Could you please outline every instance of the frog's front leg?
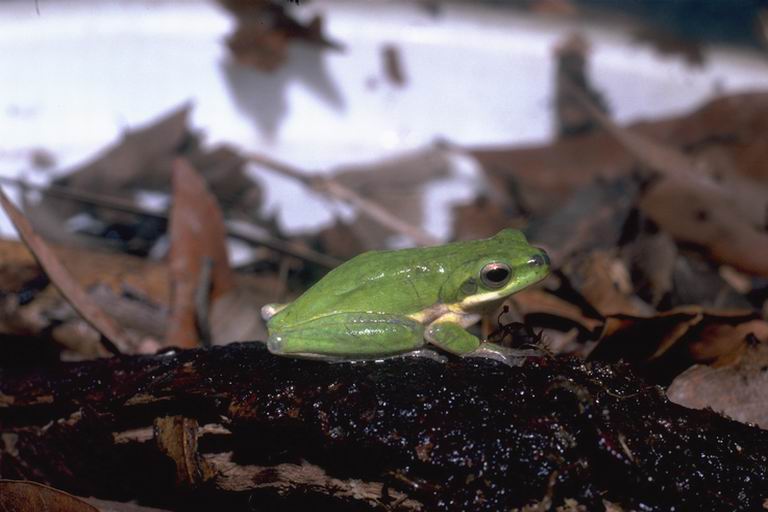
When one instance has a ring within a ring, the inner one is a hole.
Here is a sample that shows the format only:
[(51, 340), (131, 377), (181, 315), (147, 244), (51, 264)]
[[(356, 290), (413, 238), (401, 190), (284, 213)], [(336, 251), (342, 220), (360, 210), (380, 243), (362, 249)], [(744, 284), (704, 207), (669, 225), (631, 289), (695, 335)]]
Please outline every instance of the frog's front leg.
[(301, 323), (286, 330), (278, 330), (270, 335), (267, 342), (268, 349), (275, 354), (318, 359), (337, 360), (374, 359), (406, 353), (421, 348), (424, 344), (424, 328), (422, 324), (403, 316), (369, 313), (337, 313)]
[(467, 322), (459, 315), (447, 315), (430, 324), (426, 330), (425, 337), (429, 342), (451, 353), (464, 357), (481, 357), (493, 359), (511, 366), (519, 366), (529, 357), (539, 355), (536, 351), (520, 350), (511, 349), (487, 342), (481, 342), (480, 339), (466, 331), (462, 324)]
[(465, 330), (464, 325), (470, 322), (466, 322), (464, 316), (456, 314), (447, 314), (432, 322), (427, 328), (425, 334), (426, 340), (440, 348), (456, 355), (465, 355), (476, 350), (481, 344), (479, 339)]

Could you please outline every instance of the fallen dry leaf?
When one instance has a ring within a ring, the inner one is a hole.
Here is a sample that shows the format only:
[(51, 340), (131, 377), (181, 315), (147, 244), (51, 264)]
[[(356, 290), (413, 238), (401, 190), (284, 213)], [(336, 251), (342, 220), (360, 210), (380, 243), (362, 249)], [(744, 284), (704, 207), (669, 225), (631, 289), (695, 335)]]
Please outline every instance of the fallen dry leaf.
[[(199, 322), (208, 320), (210, 304), (234, 287), (234, 277), (229, 265), (226, 244), (226, 232), (221, 212), (214, 198), (197, 172), (184, 159), (177, 159), (173, 166), (173, 204), (170, 221), (171, 247), (169, 257), (172, 287), (171, 311), (165, 338), (167, 346), (194, 347), (199, 345)], [(208, 307), (199, 311), (198, 297), (204, 297)], [(205, 278), (206, 265), (210, 270), (209, 278)], [(211, 336), (208, 331), (204, 336)]]
[(646, 191), (640, 202), (641, 209), (662, 228), (678, 240), (695, 244), (704, 248), (715, 261), (730, 265), (739, 270), (768, 278), (768, 233), (763, 228), (754, 225), (734, 208), (733, 203), (735, 198), (726, 191), (681, 180), (661, 180)]
[(764, 342), (747, 349), (735, 364), (717, 367), (702, 365), (693, 366), (675, 378), (667, 390), (667, 396), (674, 402), (687, 407), (701, 409), (709, 407), (738, 421), (756, 424), (764, 429), (768, 429), (768, 397), (765, 391), (768, 387), (768, 342), (768, 333), (764, 322), (762, 329)]
[(579, 326), (586, 331), (591, 333), (598, 332), (602, 328), (603, 320), (589, 315), (582, 308), (551, 293), (543, 290), (534, 288), (520, 291), (507, 300), (511, 310), (520, 313), (523, 318), (533, 315), (547, 315), (562, 322), (570, 323), (570, 328), (574, 325)]
[(180, 416), (166, 416), (155, 419), (153, 424), (154, 436), (160, 450), (163, 454), (173, 461), (176, 468), (176, 486), (183, 488), (196, 488), (215, 477), (213, 468), (207, 462), (197, 451), (198, 443), (198, 421), (194, 418), (187, 418)]
[[(246, 159), (231, 147), (221, 145), (211, 149), (203, 147), (201, 139), (188, 125), (190, 106), (184, 105), (143, 126), (126, 133), (121, 140), (113, 144), (91, 161), (70, 171), (67, 175), (55, 180), (48, 189), (40, 190), (44, 198), (37, 203), (30, 201), (26, 194), (22, 196), (25, 213), (40, 234), (50, 241), (65, 242), (86, 247), (107, 247), (136, 254), (147, 254), (155, 241), (166, 232), (166, 219), (156, 215), (145, 214), (135, 200), (135, 194), (140, 191), (170, 192), (172, 160), (178, 156), (185, 156), (204, 178), (223, 207), (252, 222), (264, 223), (260, 216), (261, 188), (245, 173)], [(74, 230), (66, 224), (75, 214), (87, 213), (94, 219)]]
[(754, 332), (762, 333), (764, 323), (752, 311), (709, 311), (697, 306), (685, 306), (647, 318), (640, 318), (627, 315), (614, 315), (606, 318), (603, 335), (589, 355), (590, 359), (605, 361), (625, 360), (649, 371), (657, 382), (668, 382), (694, 363), (722, 364), (737, 357), (748, 343), (748, 335)]
[(134, 345), (118, 325), (100, 307), (71, 275), (48, 245), (34, 230), (31, 224), (7, 197), (0, 188), (0, 202), (22, 238), (28, 246), (53, 283), (80, 315), (106, 339), (104, 353), (130, 352), (130, 348)]
[(285, 62), (289, 44), (294, 41), (301, 41), (325, 48), (341, 50), (343, 46), (325, 35), (322, 16), (315, 16), (308, 22), (302, 22), (293, 17), (285, 5), (274, 2), (230, 0), (220, 0), (220, 3), (235, 14), (238, 22), (235, 30), (227, 40), (227, 45), (235, 60), (243, 65), (269, 72), (274, 71)]
[[(625, 135), (629, 130), (631, 141), (621, 140), (615, 135), (602, 131), (564, 138), (551, 143), (534, 146), (470, 148), (470, 153), (478, 160), (499, 190), (513, 189), (531, 214), (540, 214), (556, 210), (573, 191), (599, 178), (610, 179), (632, 172), (640, 158), (653, 167), (674, 168), (681, 161), (685, 166), (702, 162), (701, 151), (715, 147), (727, 155), (730, 169), (740, 176), (764, 183), (768, 183), (768, 175), (764, 163), (768, 158), (768, 147), (764, 142), (768, 113), (768, 93), (752, 93), (733, 95), (713, 100), (689, 114), (656, 121), (635, 123), (621, 129), (620, 134)], [(716, 181), (726, 174), (721, 166), (701, 170)], [(745, 201), (747, 207), (759, 212), (755, 205)], [(658, 141), (663, 141), (666, 151), (660, 151)], [(753, 192), (749, 197), (765, 200)], [(744, 186), (737, 186), (740, 192), (749, 189)], [(685, 158), (680, 158), (680, 150), (684, 152)], [(650, 147), (650, 153), (644, 153)]]
[(566, 265), (562, 270), (568, 277), (573, 287), (603, 316), (626, 314), (637, 316), (651, 316), (656, 312), (653, 308), (635, 296), (628, 270), (624, 264), (612, 251), (600, 250), (594, 250), (582, 257), (576, 256), (569, 259)]
[(78, 497), (42, 484), (30, 481), (0, 480), (0, 510), (12, 512), (100, 512), (97, 508)]
[[(438, 148), (431, 148), (426, 150), (400, 155), (363, 165), (339, 167), (332, 175), (333, 179), (368, 200), (396, 215), (398, 219), (413, 226), (420, 226), (424, 219), (424, 195), (426, 186), (451, 174), (451, 164), (449, 151)], [(349, 227), (367, 250), (387, 248), (387, 240), (396, 232), (366, 215), (359, 215)]]

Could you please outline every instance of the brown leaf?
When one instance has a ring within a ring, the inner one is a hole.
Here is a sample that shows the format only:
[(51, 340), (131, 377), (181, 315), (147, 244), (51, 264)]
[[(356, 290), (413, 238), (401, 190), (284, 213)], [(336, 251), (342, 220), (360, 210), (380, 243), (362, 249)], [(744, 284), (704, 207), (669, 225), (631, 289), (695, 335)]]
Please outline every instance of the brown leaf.
[(105, 314), (98, 304), (93, 300), (67, 270), (47, 244), (34, 230), (29, 222), (24, 216), (7, 197), (4, 192), (0, 189), (0, 202), (24, 241), (30, 249), (53, 283), (81, 316), (108, 340), (105, 353), (118, 351), (127, 352), (133, 344), (112, 318)]
[[(166, 334), (166, 345), (192, 348), (198, 345), (198, 322), (204, 320), (199, 315), (208, 315), (208, 311), (197, 311), (196, 299), (201, 296), (207, 299), (208, 305), (234, 287), (234, 278), (228, 262), (225, 230), (223, 218), (215, 199), (210, 193), (202, 179), (186, 160), (176, 159), (173, 168), (173, 205), (170, 221), (171, 246), (169, 258), (172, 283), (171, 313)], [(210, 265), (210, 279), (205, 279), (203, 274), (207, 265)]]
[(198, 452), (198, 421), (193, 418), (187, 418), (180, 416), (167, 416), (154, 419), (153, 427), (156, 441), (161, 452), (171, 459), (176, 467), (176, 484), (181, 487), (186, 488), (198, 487), (214, 477), (213, 469)]
[(238, 23), (234, 33), (227, 39), (227, 44), (235, 59), (241, 64), (265, 71), (274, 71), (285, 61), (288, 46), (292, 41), (299, 40), (325, 48), (341, 50), (342, 45), (325, 36), (322, 16), (316, 16), (306, 23), (295, 19), (284, 5), (273, 2), (258, 1), (220, 0), (222, 4), (236, 15)]
[(121, 140), (84, 167), (78, 169), (74, 172), (57, 179), (54, 183), (58, 185), (67, 185), (79, 190), (116, 193), (138, 184), (151, 188), (161, 183), (167, 183), (170, 166), (175, 155), (189, 136), (188, 121), (191, 105), (183, 105), (140, 128), (125, 133)]
[(696, 306), (686, 306), (662, 313), (650, 318), (640, 318), (627, 315), (615, 315), (607, 318), (603, 335), (594, 349), (589, 355), (590, 359), (605, 361), (625, 360), (638, 366), (649, 368), (659, 382), (667, 382), (694, 363), (711, 363), (727, 361), (737, 356), (745, 346), (747, 334), (755, 330), (757, 318), (755, 313), (748, 311), (708, 311)]
[(0, 510), (11, 512), (100, 512), (97, 508), (77, 497), (67, 493), (39, 483), (28, 481), (0, 480)]
[(242, 65), (269, 72), (274, 71), (280, 67), (286, 60), (289, 39), (287, 34), (268, 27), (259, 19), (249, 23), (240, 23), (235, 31), (227, 40), (227, 46), (237, 62)]
[[(26, 214), (39, 233), (48, 240), (88, 247), (108, 247), (135, 253), (149, 250), (152, 243), (165, 229), (165, 221), (153, 216), (140, 215), (141, 207), (133, 202), (137, 190), (150, 190), (165, 193), (170, 193), (172, 160), (178, 156), (185, 156), (205, 179), (211, 189), (225, 209), (235, 209), (237, 214), (252, 221), (260, 221), (261, 192), (259, 187), (245, 172), (246, 159), (230, 146), (222, 145), (211, 149), (202, 146), (200, 139), (188, 126), (190, 106), (186, 105), (168, 113), (153, 121), (126, 134), (89, 162), (72, 170), (69, 174), (54, 181), (47, 190), (42, 190), (43, 199), (35, 204), (24, 195), (22, 202)], [(96, 221), (88, 234), (73, 233), (65, 223), (71, 216), (82, 212), (84, 208)], [(99, 231), (112, 226), (122, 227), (120, 239), (101, 236)]]
[(711, 408), (736, 420), (756, 424), (762, 428), (768, 429), (768, 398), (765, 391), (768, 386), (768, 325), (764, 322), (760, 325), (755, 325), (756, 336), (764, 341), (753, 348), (746, 349), (742, 356), (733, 364), (717, 367), (702, 365), (693, 366), (676, 378), (668, 388), (667, 395), (670, 400), (686, 407), (699, 409)]
[[(402, 155), (364, 165), (340, 167), (333, 175), (333, 179), (352, 190), (360, 196), (382, 207), (402, 221), (413, 226), (421, 226), (424, 215), (424, 186), (448, 176), (451, 168), (450, 155), (443, 149), (430, 149)], [(363, 244), (366, 249), (382, 249), (387, 247), (387, 240), (394, 234), (392, 230), (364, 215), (359, 215), (349, 227)]]
[[(734, 202), (737, 198), (724, 189), (699, 185), (694, 182), (678, 180), (662, 180), (647, 190), (639, 205), (646, 214), (676, 239), (704, 247), (712, 258), (718, 262), (728, 264), (747, 273), (768, 277), (768, 233), (761, 227), (755, 226), (750, 220), (740, 213)], [(763, 201), (768, 201), (768, 193)]]
[(402, 62), (399, 50), (397, 46), (390, 44), (386, 44), (381, 49), (381, 53), (384, 71), (384, 75), (390, 83), (396, 86), (401, 87), (405, 85), (407, 81)]
[(571, 258), (562, 270), (568, 277), (573, 287), (598, 311), (604, 316), (620, 314), (626, 314), (638, 316), (652, 316), (656, 311), (634, 295), (628, 269), (618, 257), (610, 251), (600, 250), (595, 250), (582, 258), (576, 257)]
[[(768, 158), (768, 146), (764, 142), (764, 135), (768, 129), (768, 93), (754, 93), (727, 96), (708, 103), (690, 114), (651, 122), (635, 123), (612, 134), (603, 131), (561, 139), (551, 144), (533, 146), (474, 148), (470, 151), (482, 165), (498, 189), (512, 189), (523, 199), (528, 210), (535, 214), (556, 210), (572, 191), (599, 178), (612, 178), (629, 173), (638, 161), (673, 171), (680, 162), (689, 167), (692, 162), (698, 173), (701, 166), (715, 181), (722, 172), (722, 166), (706, 169), (711, 163), (701, 152), (716, 147), (727, 156), (730, 168), (740, 176), (768, 184), (768, 175), (764, 163)], [(657, 141), (663, 141), (667, 150), (660, 150)], [(749, 187), (739, 185), (739, 192), (748, 191)], [(744, 201), (755, 211), (760, 210), (749, 204), (757, 201)], [(761, 199), (756, 193), (745, 197)], [(681, 159), (679, 150), (686, 152)], [(630, 134), (627, 140), (627, 128)], [(623, 139), (617, 138), (617, 132)]]
[(603, 326), (603, 320), (589, 316), (578, 306), (544, 290), (534, 288), (523, 290), (515, 294), (508, 300), (513, 304), (512, 309), (521, 313), (523, 317), (533, 314), (544, 314), (565, 319), (572, 323), (576, 324), (591, 332), (598, 330)]

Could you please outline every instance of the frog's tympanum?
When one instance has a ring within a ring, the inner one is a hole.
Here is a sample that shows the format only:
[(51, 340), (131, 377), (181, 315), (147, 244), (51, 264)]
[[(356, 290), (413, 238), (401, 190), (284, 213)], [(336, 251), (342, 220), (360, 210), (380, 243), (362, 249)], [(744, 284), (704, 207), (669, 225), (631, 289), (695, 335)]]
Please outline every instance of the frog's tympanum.
[(455, 243), (434, 247), (364, 253), (346, 262), (329, 273), (295, 301), (286, 305), (268, 305), (261, 309), (269, 330), (268, 349), (275, 354), (299, 357), (335, 360), (376, 359), (419, 351), (427, 342), (455, 355), (483, 355), (504, 359), (505, 348), (480, 340), (464, 329), (479, 320), (481, 312), (499, 305), (506, 297), (544, 278), (549, 272), (549, 258), (545, 252), (530, 245), (518, 230), (505, 229), (490, 239)]

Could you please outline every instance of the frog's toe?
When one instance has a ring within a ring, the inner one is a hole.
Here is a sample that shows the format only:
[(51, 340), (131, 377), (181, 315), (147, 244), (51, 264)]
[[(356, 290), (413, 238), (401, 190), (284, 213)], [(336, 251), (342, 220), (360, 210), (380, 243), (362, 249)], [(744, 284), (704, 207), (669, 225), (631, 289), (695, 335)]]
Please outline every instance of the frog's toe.
[(511, 367), (522, 366), (529, 357), (541, 357), (541, 352), (537, 350), (522, 350), (512, 349), (485, 342), (480, 347), (473, 351), (463, 355), (463, 357), (481, 357), (495, 360), (505, 364)]
[(433, 350), (427, 348), (423, 348), (408, 352), (400, 356), (393, 356), (396, 357), (416, 357), (430, 359), (437, 362), (442, 363), (448, 362), (448, 358), (444, 356)]
[(274, 354), (284, 354), (284, 341), (282, 336), (277, 335), (273, 334), (268, 337), (267, 342), (267, 347), (269, 351)]

